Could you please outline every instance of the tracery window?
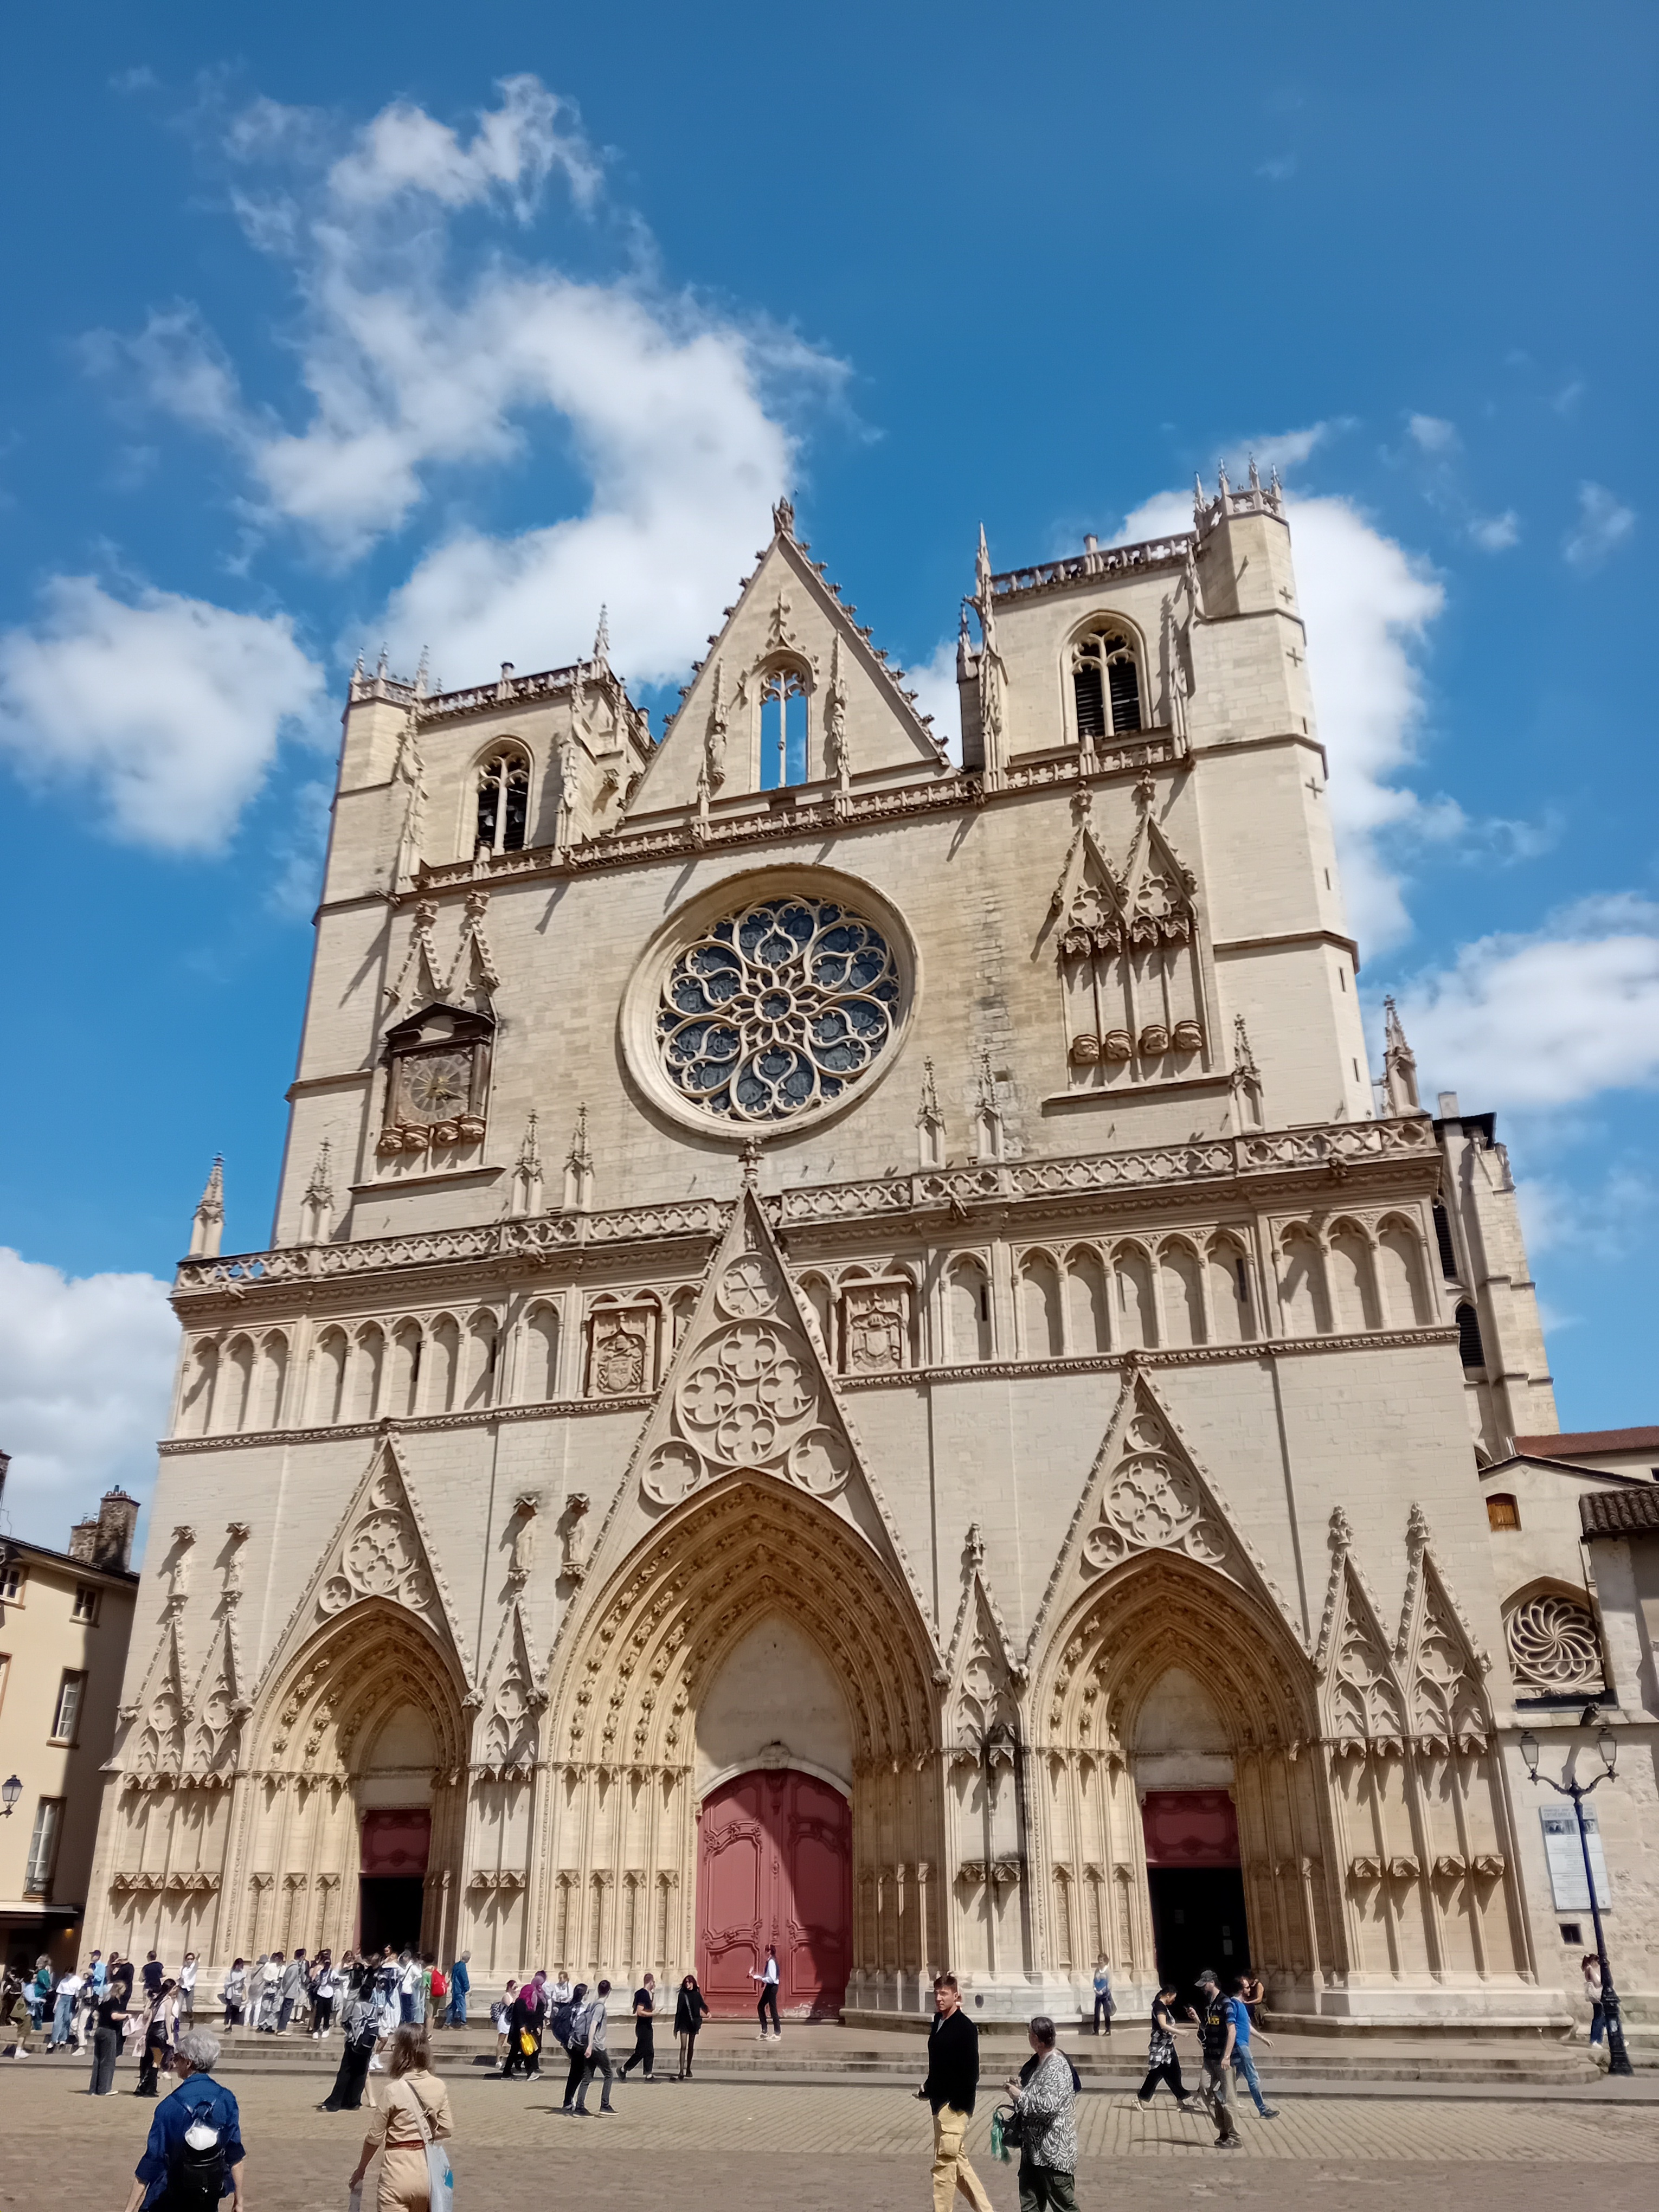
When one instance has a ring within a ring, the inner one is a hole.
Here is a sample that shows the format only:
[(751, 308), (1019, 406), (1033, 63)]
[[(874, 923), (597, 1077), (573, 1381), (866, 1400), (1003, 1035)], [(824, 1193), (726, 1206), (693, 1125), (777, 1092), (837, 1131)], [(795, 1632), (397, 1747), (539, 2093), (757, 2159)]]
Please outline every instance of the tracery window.
[(770, 790), (804, 783), (808, 776), (807, 748), (808, 707), (805, 679), (796, 669), (785, 665), (770, 670), (763, 678), (760, 699), (761, 726), (761, 789)]
[(528, 761), (517, 746), (507, 745), (497, 749), (481, 763), (477, 773), (476, 836), (477, 848), (490, 854), (522, 850), (526, 838), (530, 772)]
[(1483, 1369), (1486, 1363), (1480, 1326), (1476, 1309), (1468, 1303), (1461, 1303), (1456, 1306), (1455, 1317), (1458, 1332), (1460, 1356), (1465, 1369)]
[(1079, 738), (1086, 742), (1109, 735), (1140, 731), (1142, 725), (1139, 672), (1134, 645), (1127, 632), (1109, 624), (1086, 633), (1073, 645), (1072, 675)]
[(1516, 1683), (1556, 1692), (1573, 1692), (1601, 1686), (1605, 1679), (1601, 1647), (1595, 1618), (1587, 1606), (1565, 1595), (1549, 1590), (1526, 1599), (1510, 1612), (1506, 1622), (1506, 1640), (1512, 1669)]
[(900, 981), (895, 956), (879, 930), (855, 912), (830, 900), (781, 898), (758, 902), (714, 923), (679, 953), (664, 981), (656, 1024), (660, 1065), (677, 1092), (713, 1117), (743, 1123), (769, 1123), (834, 1101), (862, 1079), (891, 1041), (899, 1016)]

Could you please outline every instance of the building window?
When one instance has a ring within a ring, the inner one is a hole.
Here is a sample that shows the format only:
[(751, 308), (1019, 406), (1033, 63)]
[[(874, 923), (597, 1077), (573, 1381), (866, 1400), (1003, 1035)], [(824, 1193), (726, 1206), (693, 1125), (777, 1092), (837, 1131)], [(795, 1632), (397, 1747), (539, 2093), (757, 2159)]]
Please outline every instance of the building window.
[(807, 779), (807, 699), (804, 678), (794, 669), (785, 667), (773, 670), (764, 678), (761, 692), (761, 789), (769, 790), (804, 783)]
[(1517, 1501), (1513, 1495), (1498, 1493), (1488, 1495), (1486, 1502), (1490, 1528), (1494, 1531), (1520, 1531), (1521, 1526)]
[(73, 1621), (95, 1626), (99, 1610), (99, 1591), (95, 1586), (78, 1583), (76, 1588), (71, 1615)]
[(74, 1744), (87, 1677), (83, 1672), (65, 1669), (61, 1679), (52, 1731), (52, 1740), (58, 1742)]
[(1486, 1363), (1480, 1322), (1474, 1306), (1463, 1302), (1455, 1309), (1455, 1318), (1458, 1333), (1460, 1357), (1465, 1369), (1485, 1369)]
[(1554, 1693), (1575, 1693), (1602, 1686), (1605, 1675), (1595, 1619), (1585, 1603), (1547, 1590), (1527, 1599), (1510, 1611), (1505, 1621), (1505, 1635), (1512, 1674), (1517, 1686)]
[(526, 845), (530, 775), (529, 762), (516, 747), (502, 747), (483, 762), (478, 770), (477, 810), (477, 848), (492, 854), (520, 850)]
[(64, 1805), (62, 1799), (42, 1799), (39, 1802), (33, 1830), (24, 1885), (27, 1894), (46, 1894), (50, 1890)]
[(1448, 1211), (1443, 1202), (1437, 1199), (1433, 1201), (1432, 1210), (1437, 1242), (1443, 1275), (1449, 1280), (1455, 1280), (1458, 1272)]
[(0, 1602), (21, 1603), (27, 1572), (21, 1562), (13, 1561), (0, 1566)]
[(1139, 732), (1142, 726), (1139, 669), (1133, 645), (1125, 632), (1108, 626), (1085, 634), (1073, 647), (1072, 674), (1079, 738), (1086, 741), (1112, 734)]
[(1564, 1944), (1573, 1948), (1579, 1948), (1583, 1944), (1582, 1923), (1577, 1922), (1568, 1923), (1560, 1923), (1560, 1936)]

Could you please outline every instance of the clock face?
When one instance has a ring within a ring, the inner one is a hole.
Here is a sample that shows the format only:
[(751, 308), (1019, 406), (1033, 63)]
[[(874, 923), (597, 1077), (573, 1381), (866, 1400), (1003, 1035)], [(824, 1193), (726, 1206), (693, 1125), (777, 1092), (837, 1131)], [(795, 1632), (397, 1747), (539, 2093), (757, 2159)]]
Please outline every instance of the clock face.
[(402, 1091), (408, 1119), (430, 1123), (452, 1119), (469, 1110), (473, 1059), (470, 1051), (426, 1054), (404, 1063), (402, 1073)]

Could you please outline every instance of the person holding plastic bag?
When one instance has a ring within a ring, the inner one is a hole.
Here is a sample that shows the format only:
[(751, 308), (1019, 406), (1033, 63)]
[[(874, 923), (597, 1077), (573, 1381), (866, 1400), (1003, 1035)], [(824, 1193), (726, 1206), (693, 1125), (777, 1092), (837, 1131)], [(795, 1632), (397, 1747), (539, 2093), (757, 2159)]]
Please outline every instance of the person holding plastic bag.
[(376, 2151), (383, 2152), (375, 2206), (378, 2212), (453, 2212), (453, 2179), (447, 2145), (454, 2132), (447, 2088), (431, 2070), (428, 2037), (424, 2027), (404, 2025), (398, 2028), (392, 2047), (389, 2077), (380, 2101), (371, 2110), (368, 2128), (356, 2169), (348, 2181), (354, 2212), (362, 2204), (362, 2185)]

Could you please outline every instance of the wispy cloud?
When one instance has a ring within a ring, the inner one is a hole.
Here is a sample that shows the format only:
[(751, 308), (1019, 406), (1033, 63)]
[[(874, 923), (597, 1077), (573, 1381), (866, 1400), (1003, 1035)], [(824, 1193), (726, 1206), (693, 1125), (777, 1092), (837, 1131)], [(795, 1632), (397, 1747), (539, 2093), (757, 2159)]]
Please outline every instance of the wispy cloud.
[(1461, 443), (1455, 425), (1448, 420), (1424, 414), (1412, 414), (1407, 420), (1408, 434), (1425, 453), (1438, 454), (1455, 450)]
[(1267, 158), (1256, 167), (1255, 175), (1267, 180), (1276, 182), (1288, 181), (1296, 175), (1298, 166), (1298, 157), (1293, 152)]
[(1520, 519), (1512, 508), (1498, 515), (1473, 518), (1468, 524), (1469, 537), (1480, 550), (1492, 554), (1512, 549), (1519, 541), (1521, 534)]
[(1637, 523), (1636, 513), (1604, 486), (1587, 481), (1579, 487), (1577, 518), (1563, 541), (1563, 555), (1570, 565), (1586, 570), (1595, 568), (1632, 540)]

